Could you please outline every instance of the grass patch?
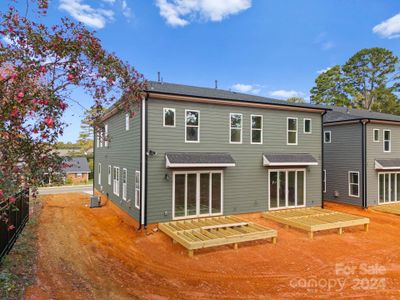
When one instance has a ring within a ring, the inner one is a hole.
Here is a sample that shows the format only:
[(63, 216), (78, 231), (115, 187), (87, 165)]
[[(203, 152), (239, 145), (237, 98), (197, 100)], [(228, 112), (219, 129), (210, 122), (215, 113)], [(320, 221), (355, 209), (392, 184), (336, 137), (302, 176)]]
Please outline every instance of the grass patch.
[(41, 203), (40, 199), (31, 201), (30, 206), (33, 210), (33, 212), (25, 227), (18, 238), (9, 254), (4, 258), (0, 265), (0, 299), (21, 299), (24, 291), (26, 287), (34, 283), (34, 278), (36, 267), (37, 257), (38, 225), (38, 220), (41, 208)]

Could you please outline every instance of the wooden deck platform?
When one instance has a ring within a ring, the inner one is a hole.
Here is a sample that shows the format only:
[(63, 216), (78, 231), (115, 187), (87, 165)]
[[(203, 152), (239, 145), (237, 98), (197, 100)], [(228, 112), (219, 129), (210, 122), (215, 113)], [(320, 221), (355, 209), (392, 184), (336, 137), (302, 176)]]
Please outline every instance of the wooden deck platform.
[(177, 242), (187, 249), (189, 256), (194, 256), (194, 250), (203, 248), (212, 247), (230, 244), (233, 244), (236, 250), (238, 247), (238, 243), (263, 239), (271, 239), (272, 243), (276, 243), (277, 235), (277, 231), (273, 229), (268, 228), (230, 216), (205, 218), (177, 221), (173, 221), (159, 224), (159, 229), (166, 234), (171, 237), (174, 242)]
[(267, 219), (272, 220), (285, 225), (286, 228), (292, 227), (307, 231), (311, 239), (313, 238), (315, 232), (326, 230), (337, 229), (339, 234), (343, 234), (343, 228), (352, 226), (363, 225), (365, 231), (368, 231), (368, 225), (370, 222), (369, 218), (357, 216), (321, 208), (314, 207), (312, 208), (301, 208), (266, 212), (262, 215)]
[(400, 215), (400, 203), (395, 203), (391, 204), (385, 204), (377, 206), (375, 206), (371, 209), (373, 210), (386, 213), (397, 215)]

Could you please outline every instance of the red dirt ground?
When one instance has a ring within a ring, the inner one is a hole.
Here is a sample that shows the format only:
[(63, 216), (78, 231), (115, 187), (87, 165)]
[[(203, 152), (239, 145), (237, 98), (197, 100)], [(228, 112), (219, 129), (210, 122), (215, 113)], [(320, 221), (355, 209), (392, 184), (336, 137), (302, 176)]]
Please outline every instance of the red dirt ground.
[[(292, 229), (287, 230), (276, 223), (263, 219), (260, 214), (248, 214), (241, 217), (278, 230), (278, 241), (276, 245), (263, 241), (240, 244), (238, 251), (227, 246), (198, 251), (193, 258), (189, 258), (185, 249), (160, 232), (149, 234), (136, 232), (130, 219), (110, 205), (95, 209), (87, 208), (88, 195), (79, 194), (46, 195), (39, 223), (39, 253), (36, 284), (25, 292), (25, 299), (130, 299), (135, 298), (158, 299), (245, 299), (322, 298), (343, 297), (393, 299), (400, 298), (400, 216), (396, 216), (337, 204), (327, 204), (328, 208), (369, 217), (371, 221), (369, 232), (364, 232), (361, 227), (346, 229), (342, 237), (332, 231), (317, 233), (314, 240), (309, 240), (306, 233)], [(341, 272), (345, 268), (348, 274)]]

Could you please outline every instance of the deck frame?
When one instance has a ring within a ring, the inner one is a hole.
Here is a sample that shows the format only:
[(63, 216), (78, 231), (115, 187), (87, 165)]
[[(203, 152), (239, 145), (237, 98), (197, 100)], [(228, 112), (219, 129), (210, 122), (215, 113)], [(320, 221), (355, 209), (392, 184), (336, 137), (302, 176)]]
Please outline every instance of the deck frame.
[(369, 218), (357, 216), (349, 214), (316, 207), (311, 208), (299, 208), (284, 210), (267, 212), (263, 214), (264, 218), (283, 224), (287, 230), (287, 228), (291, 227), (307, 231), (310, 239), (314, 239), (314, 233), (320, 231), (336, 229), (340, 236), (343, 232), (343, 228), (361, 225), (365, 226), (363, 230), (368, 231), (368, 226), (370, 222)]
[(205, 248), (232, 244), (234, 249), (238, 249), (238, 243), (264, 239), (270, 239), (274, 245), (277, 239), (277, 231), (254, 223), (242, 220), (236, 217), (228, 216), (215, 217), (175, 221), (168, 222), (159, 224), (159, 229), (173, 239), (173, 243), (178, 243), (187, 249), (190, 257), (194, 256), (194, 250)]
[(381, 204), (372, 208), (371, 209), (375, 211), (392, 214), (396, 215), (400, 215), (400, 203), (389, 203), (387, 204)]

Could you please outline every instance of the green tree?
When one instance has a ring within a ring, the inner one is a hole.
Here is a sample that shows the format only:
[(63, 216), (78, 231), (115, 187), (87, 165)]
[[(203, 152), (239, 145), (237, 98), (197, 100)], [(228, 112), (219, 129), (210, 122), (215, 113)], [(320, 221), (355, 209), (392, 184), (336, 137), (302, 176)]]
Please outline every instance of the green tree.
[(301, 97), (291, 97), (287, 99), (288, 102), (293, 103), (305, 103), (305, 99)]

